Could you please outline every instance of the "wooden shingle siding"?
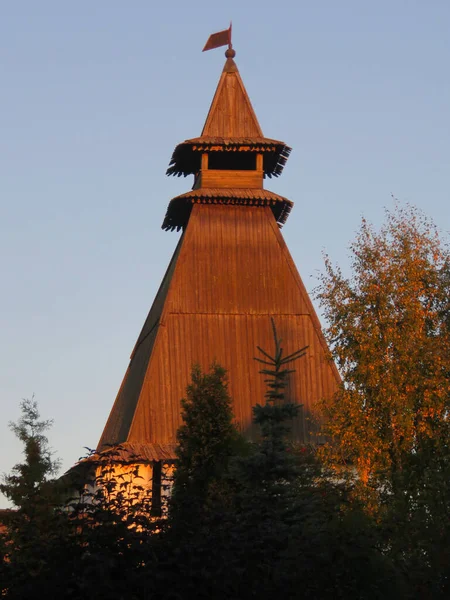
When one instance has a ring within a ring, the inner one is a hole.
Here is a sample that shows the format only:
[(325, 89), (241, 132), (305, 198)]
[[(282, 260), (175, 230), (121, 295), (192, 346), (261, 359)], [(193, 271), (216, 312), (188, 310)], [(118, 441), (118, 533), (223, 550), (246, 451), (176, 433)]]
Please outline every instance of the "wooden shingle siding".
[[(289, 399), (305, 406), (294, 428), (294, 437), (300, 441), (316, 441), (309, 421), (316, 401), (335, 392), (339, 379), (335, 366), (327, 359), (327, 349), (313, 307), (269, 208), (195, 205), (179, 249), (177, 259), (161, 288), (167, 289), (155, 341), (138, 345), (119, 396), (126, 407), (127, 388), (130, 394), (127, 411), (121, 403), (114, 406), (102, 439), (112, 443), (129, 442), (174, 444), (180, 422), (180, 401), (190, 380), (192, 365), (197, 362), (205, 370), (216, 360), (228, 370), (235, 416), (241, 427), (250, 437), (254, 437), (252, 426), (252, 406), (264, 400), (265, 387), (258, 363), (253, 360), (257, 353), (256, 345), (271, 351), (273, 343), (270, 316), (274, 318), (286, 352), (290, 352), (309, 344), (306, 356), (297, 363), (289, 385)], [(122, 428), (118, 439), (107, 430), (134, 411), (127, 434)], [(139, 387), (140, 391), (137, 403), (134, 392)], [(147, 364), (144, 378), (141, 370)]]

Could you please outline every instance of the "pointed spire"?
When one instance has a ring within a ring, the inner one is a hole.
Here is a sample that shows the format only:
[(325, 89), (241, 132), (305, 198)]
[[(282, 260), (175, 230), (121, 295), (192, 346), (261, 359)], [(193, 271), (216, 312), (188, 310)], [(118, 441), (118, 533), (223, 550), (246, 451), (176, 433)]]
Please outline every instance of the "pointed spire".
[(263, 138), (263, 133), (234, 60), (235, 52), (231, 47), (224, 53), (227, 59), (212, 102), (201, 136), (206, 137), (241, 138)]

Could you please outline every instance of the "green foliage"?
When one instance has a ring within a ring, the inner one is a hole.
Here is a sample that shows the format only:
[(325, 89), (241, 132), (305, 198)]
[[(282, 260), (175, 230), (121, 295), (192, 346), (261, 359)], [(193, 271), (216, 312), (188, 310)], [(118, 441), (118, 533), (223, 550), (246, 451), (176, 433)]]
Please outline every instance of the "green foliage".
[(52, 426), (52, 420), (41, 420), (36, 400), (22, 399), (21, 406), (22, 415), (17, 423), (10, 423), (10, 428), (16, 436), (23, 444), (23, 450), (25, 461), (14, 466), (11, 473), (3, 475), (3, 481), (0, 485), (0, 492), (13, 502), (15, 506), (20, 507), (32, 501), (42, 484), (57, 473), (59, 466), (59, 461), (54, 459), (45, 432)]
[[(97, 476), (83, 471), (84, 483), (89, 483), (63, 505), (49, 504), (50, 495), (41, 493), (35, 495), (32, 509), (29, 504), (23, 509), (10, 512), (4, 522), (7, 527), (0, 550), (4, 549), (6, 561), (1, 583), (3, 595), (9, 599), (25, 600), (37, 597), (55, 597), (73, 600), (107, 597), (112, 600), (142, 598), (146, 587), (147, 570), (152, 562), (152, 554), (158, 542), (159, 521), (151, 517), (151, 497), (139, 483), (139, 466), (125, 474), (116, 474), (112, 461), (105, 456), (102, 470)], [(64, 485), (57, 485), (58, 491), (71, 485), (70, 480), (76, 478), (76, 473), (64, 475)], [(95, 464), (81, 462), (83, 467), (95, 468)]]
[(210, 496), (226, 494), (225, 476), (228, 471), (230, 459), (238, 453), (245, 451), (246, 444), (233, 423), (233, 413), (226, 378), (226, 370), (214, 363), (209, 373), (203, 373), (197, 365), (192, 368), (192, 382), (187, 388), (187, 397), (181, 401), (183, 424), (179, 429), (177, 436), (178, 441), (177, 454), (178, 458), (173, 485), (171, 505), (171, 523), (173, 528), (187, 527), (191, 530), (196, 528), (202, 513), (206, 510)]
[[(441, 440), (439, 447), (429, 435), (404, 461), (394, 486), (404, 493), (393, 495), (387, 487), (380, 496), (384, 507), (381, 519), (375, 520), (356, 497), (354, 486), (343, 479), (335, 480), (312, 447), (294, 445), (287, 440), (291, 421), (302, 407), (289, 402), (287, 382), (290, 374), (289, 363), (303, 356), (307, 348), (285, 357), (273, 322), (274, 354), (260, 348), (260, 361), (267, 386), (266, 403), (255, 406), (254, 419), (261, 433), (259, 442), (249, 445), (240, 436), (234, 424), (225, 370), (216, 364), (206, 374), (195, 366), (183, 405), (183, 424), (179, 431), (178, 466), (167, 520), (152, 517), (151, 494), (141, 483), (139, 468), (116, 471), (114, 452), (103, 453), (102, 469), (96, 470), (98, 463), (82, 460), (76, 470), (51, 486), (44, 481), (33, 485), (33, 498), (6, 516), (8, 531), (0, 540), (0, 579), (3, 597), (24, 600), (42, 596), (72, 600), (102, 598), (125, 600), (156, 598), (163, 600), (251, 600), (271, 600), (275, 597), (328, 599), (445, 598), (448, 591), (448, 524), (450, 465), (448, 446)], [(66, 489), (80, 489), (65, 505), (58, 505), (55, 499)], [(28, 470), (16, 472), (18, 489), (25, 489), (21, 473), (28, 482)]]
[(174, 486), (174, 494), (180, 485), (195, 485), (202, 496), (207, 491), (207, 487), (212, 480), (220, 475), (226, 467), (234, 445), (238, 438), (238, 433), (233, 423), (233, 416), (230, 397), (228, 393), (225, 369), (216, 364), (211, 367), (210, 373), (203, 374), (198, 366), (194, 366), (192, 372), (192, 382), (187, 388), (187, 398), (181, 401), (183, 424), (178, 431), (177, 438), (178, 442), (177, 453), (178, 460)]
[(449, 593), (450, 485), (449, 468), (450, 446), (450, 252), (433, 223), (415, 208), (396, 208), (394, 212), (386, 211), (386, 222), (378, 232), (364, 220), (356, 239), (351, 246), (352, 274), (348, 279), (326, 258), (326, 271), (317, 292), (328, 322), (326, 333), (343, 378), (343, 384), (336, 397), (322, 405), (326, 433), (331, 441), (321, 450), (324, 461), (341, 477), (356, 475), (353, 493), (380, 522), (385, 550), (389, 552), (409, 582), (412, 597), (447, 597)]
[(383, 518), (381, 524), (381, 535), (388, 543), (389, 551), (395, 561), (403, 572), (411, 590), (411, 597), (430, 598), (448, 598), (450, 593), (450, 447), (441, 443), (437, 445), (434, 440), (427, 440), (422, 443), (419, 451), (412, 453), (404, 462), (402, 471), (396, 473), (392, 488), (397, 492), (383, 494)]
[[(1, 489), (15, 504), (15, 510), (2, 511), (0, 518), (4, 530), (0, 534), (0, 596), (10, 599), (25, 600), (38, 597), (80, 599), (107, 597), (111, 599), (142, 598), (145, 582), (141, 575), (150, 540), (156, 545), (158, 522), (150, 515), (150, 498), (140, 483), (138, 466), (133, 472), (116, 474), (107, 452), (103, 457), (103, 468), (97, 477), (92, 471), (96, 465), (82, 460), (78, 469), (56, 481), (50, 478), (55, 474), (58, 464), (53, 457), (45, 434), (52, 421), (41, 421), (35, 400), (21, 402), (22, 416), (11, 428), (23, 444), (25, 459), (23, 464), (16, 465), (10, 475), (5, 476)], [(67, 500), (67, 490), (78, 486), (77, 475), (84, 480), (79, 493)], [(91, 479), (91, 486), (84, 486)], [(136, 596), (132, 587), (137, 586)]]
[(53, 458), (45, 433), (50, 428), (52, 420), (41, 420), (35, 399), (21, 401), (22, 414), (17, 423), (10, 423), (10, 427), (23, 444), (24, 462), (14, 466), (11, 473), (3, 476), (3, 482), (0, 486), (0, 491), (14, 504), (15, 509), (3, 513), (2, 523), (6, 528), (3, 536), (2, 551), (7, 564), (8, 587), (10, 597), (14, 588), (22, 588), (29, 585), (33, 575), (39, 573), (46, 560), (47, 555), (51, 553), (53, 535), (58, 529), (53, 510), (54, 500), (51, 478), (57, 471), (59, 462)]
[[(60, 555), (66, 557), (65, 580), (70, 593), (65, 592), (64, 598), (90, 598), (107, 597), (111, 599), (143, 598), (144, 572), (148, 575), (146, 561), (152, 550), (157, 541), (160, 520), (152, 517), (151, 508), (151, 492), (140, 484), (139, 465), (125, 472), (116, 473), (114, 461), (114, 450), (102, 454), (101, 470), (90, 478), (90, 484), (82, 488), (79, 495), (75, 495), (58, 514), (65, 519), (64, 537), (55, 544)], [(47, 586), (52, 577), (58, 584), (62, 577), (53, 573), (39, 579)], [(84, 473), (86, 484), (89, 479)]]
[[(400, 589), (394, 569), (377, 547), (377, 532), (374, 522), (359, 509), (345, 510), (348, 505), (348, 490), (342, 485), (336, 485), (325, 476), (312, 448), (296, 448), (287, 442), (290, 421), (301, 408), (289, 402), (285, 395), (287, 377), (292, 371), (285, 367), (289, 361), (303, 356), (305, 349), (285, 358), (273, 323), (275, 351), (273, 356), (261, 349), (263, 370), (268, 389), (265, 405), (255, 407), (254, 418), (261, 430), (261, 439), (246, 456), (235, 455), (227, 460), (228, 468), (221, 471), (222, 488), (228, 494), (226, 503), (223, 495), (210, 495), (208, 505), (196, 516), (195, 527), (177, 529), (175, 537), (166, 536), (164, 570), (172, 575), (170, 598), (252, 599), (268, 600), (281, 595), (288, 598), (379, 598)], [(194, 417), (201, 422), (205, 415), (199, 410)], [(200, 424), (190, 427), (189, 432), (195, 432)]]
[(260, 461), (257, 454), (246, 462), (250, 464), (254, 462), (258, 463), (259, 479), (264, 481), (266, 486), (269, 481), (277, 485), (295, 476), (295, 472), (292, 468), (292, 462), (287, 452), (286, 436), (290, 430), (290, 422), (297, 416), (301, 406), (287, 401), (285, 395), (289, 375), (296, 371), (286, 368), (287, 363), (293, 362), (306, 355), (306, 346), (283, 358), (282, 340), (278, 338), (274, 320), (271, 321), (275, 349), (273, 357), (259, 346), (257, 348), (264, 358), (255, 357), (255, 360), (267, 366), (259, 372), (266, 377), (267, 391), (265, 395), (266, 405), (257, 404), (253, 409), (254, 423), (260, 427), (262, 440), (259, 449)]

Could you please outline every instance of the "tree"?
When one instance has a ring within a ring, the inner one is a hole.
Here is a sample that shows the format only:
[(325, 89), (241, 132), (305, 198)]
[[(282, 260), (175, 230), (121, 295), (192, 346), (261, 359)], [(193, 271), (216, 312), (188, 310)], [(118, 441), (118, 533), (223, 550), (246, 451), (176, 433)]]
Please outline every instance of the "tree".
[(325, 270), (317, 293), (328, 322), (326, 334), (343, 380), (341, 388), (332, 400), (323, 402), (324, 431), (330, 438), (321, 453), (329, 466), (342, 475), (355, 475), (355, 493), (378, 518), (384, 518), (387, 547), (394, 548), (412, 577), (419, 573), (416, 591), (424, 597), (420, 588), (431, 576), (436, 584), (432, 597), (438, 597), (449, 584), (446, 574), (449, 568), (450, 459), (450, 254), (447, 245), (440, 238), (436, 226), (417, 209), (407, 206), (386, 212), (386, 221), (378, 233), (364, 218), (357, 237), (350, 247), (352, 274), (347, 279), (326, 255)]
[[(253, 408), (253, 422), (259, 426), (261, 435), (260, 443), (254, 448), (254, 452), (249, 456), (235, 462), (235, 470), (243, 485), (243, 489), (249, 488), (254, 503), (256, 492), (260, 490), (259, 507), (262, 503), (268, 508), (275, 513), (279, 511), (279, 506), (290, 488), (286, 484), (295, 480), (298, 476), (295, 459), (290, 451), (293, 447), (286, 441), (292, 420), (298, 415), (302, 405), (292, 403), (285, 397), (289, 375), (295, 371), (286, 367), (306, 354), (307, 346), (302, 348), (287, 356), (283, 355), (282, 341), (278, 336), (274, 320), (271, 321), (274, 343), (274, 351), (273, 355), (257, 346), (260, 356), (254, 359), (263, 365), (260, 374), (264, 376), (267, 389), (265, 396), (265, 404), (256, 404)], [(242, 472), (239, 476), (239, 468)]]
[(11, 473), (3, 475), (3, 481), (0, 485), (0, 490), (15, 506), (20, 508), (34, 500), (43, 483), (56, 474), (60, 465), (59, 460), (54, 459), (52, 451), (49, 446), (45, 433), (52, 426), (53, 420), (41, 420), (36, 400), (24, 399), (20, 404), (22, 415), (17, 423), (12, 422), (8, 425), (18, 439), (24, 444), (23, 452), (25, 456), (25, 461), (14, 466)]
[(211, 493), (218, 494), (218, 489), (224, 483), (230, 460), (245, 444), (233, 421), (233, 412), (226, 379), (226, 370), (217, 364), (213, 364), (209, 373), (203, 373), (198, 365), (192, 368), (192, 381), (187, 388), (187, 397), (181, 401), (183, 425), (179, 429), (177, 435), (177, 466), (175, 471), (170, 514), (173, 526), (180, 525), (196, 528), (199, 520), (208, 503), (208, 498)]
[(385, 596), (388, 591), (398, 591), (400, 584), (390, 561), (380, 553), (378, 534), (373, 521), (355, 504), (348, 510), (349, 488), (342, 482), (333, 481), (320, 463), (315, 448), (288, 443), (291, 420), (296, 417), (301, 406), (290, 402), (286, 394), (288, 377), (295, 369), (287, 367), (307, 354), (307, 345), (288, 356), (283, 355), (282, 341), (278, 336), (273, 319), (274, 352), (270, 353), (258, 347), (260, 354), (255, 360), (263, 364), (262, 374), (267, 386), (265, 405), (257, 404), (254, 408), (254, 421), (261, 428), (261, 440), (250, 457), (237, 460), (237, 483), (233, 511), (226, 526), (228, 535), (237, 540), (230, 562), (238, 573), (245, 563), (245, 574), (240, 583), (250, 587), (247, 598), (272, 598), (280, 595), (291, 598), (377, 598)]
[[(324, 477), (312, 451), (302, 447), (298, 453), (286, 439), (290, 420), (300, 410), (284, 397), (287, 377), (291, 371), (285, 366), (303, 351), (285, 358), (274, 325), (275, 355), (261, 351), (268, 388), (265, 405), (256, 405), (254, 418), (261, 428), (261, 441), (252, 445), (243, 442), (234, 426), (224, 369), (215, 364), (207, 374), (196, 367), (183, 404), (184, 423), (179, 432), (179, 469), (175, 481), (175, 495), (168, 521), (152, 519), (149, 498), (142, 497), (137, 470), (128, 476), (116, 475), (114, 468), (114, 451), (94, 489), (83, 488), (79, 497), (63, 507), (47, 504), (48, 494), (38, 493), (16, 513), (4, 544), (0, 543), (0, 560), (5, 553), (8, 560), (0, 565), (2, 595), (13, 600), (56, 596), (72, 600), (106, 597), (119, 600), (155, 597), (170, 600), (189, 598), (226, 600), (271, 599), (280, 595), (291, 598), (377, 598), (386, 596), (387, 591), (397, 590), (395, 573), (379, 550), (373, 522), (356, 507), (342, 511), (348, 493), (344, 486), (334, 484)], [(89, 467), (89, 462), (82, 461), (79, 467)]]
[[(3, 511), (1, 516), (4, 529), (0, 533), (0, 596), (15, 600), (25, 600), (38, 597), (57, 597), (75, 600), (102, 597), (119, 600), (141, 598), (149, 586), (147, 581), (154, 555), (150, 548), (159, 541), (155, 531), (158, 525), (150, 515), (150, 499), (140, 489), (138, 468), (128, 475), (115, 475), (112, 467), (108, 460), (102, 473), (95, 480), (96, 485), (91, 489), (81, 486), (81, 494), (69, 500), (66, 491), (78, 477), (73, 471), (59, 480), (51, 480), (57, 468), (45, 434), (52, 421), (41, 421), (36, 401), (32, 399), (21, 402), (22, 416), (11, 428), (24, 445), (25, 462), (14, 466), (11, 475), (5, 475), (1, 491), (15, 503), (15, 510)], [(86, 484), (90, 462), (83, 461), (77, 466), (84, 471), (79, 476)]]
[(275, 350), (271, 353), (259, 348), (263, 375), (267, 383), (266, 403), (254, 406), (254, 422), (260, 426), (261, 439), (246, 449), (245, 456), (236, 451), (230, 431), (232, 416), (229, 400), (223, 388), (221, 371), (215, 370), (206, 376), (196, 371), (184, 405), (184, 424), (180, 430), (179, 473), (175, 480), (177, 501), (187, 510), (181, 511), (176, 503), (171, 527), (163, 538), (157, 575), (161, 587), (156, 595), (163, 598), (170, 580), (169, 598), (213, 598), (221, 600), (271, 599), (280, 595), (290, 598), (378, 598), (397, 588), (393, 572), (376, 545), (376, 532), (372, 521), (356, 507), (346, 512), (341, 509), (346, 500), (346, 489), (329, 481), (322, 473), (313, 450), (303, 447), (297, 450), (287, 439), (291, 419), (296, 416), (301, 407), (290, 402), (285, 394), (290, 370), (288, 364), (304, 355), (306, 347), (286, 357), (272, 321)]
[(327, 445), (326, 452), (335, 466), (350, 464), (357, 470), (361, 482), (366, 486), (393, 485), (393, 476), (402, 471), (405, 462), (431, 440), (445, 443), (448, 439), (448, 417), (450, 390), (450, 330), (448, 326), (450, 289), (450, 256), (445, 245), (440, 241), (436, 227), (417, 210), (409, 207), (386, 212), (386, 223), (378, 233), (364, 219), (357, 238), (350, 248), (353, 274), (349, 279), (326, 258), (326, 270), (317, 293), (329, 325), (326, 334), (343, 379), (343, 384), (336, 398), (322, 404), (326, 418), (326, 432), (334, 442)]
[(33, 576), (39, 573), (46, 563), (53, 541), (53, 533), (59, 529), (55, 522), (54, 504), (55, 499), (51, 482), (59, 467), (59, 461), (54, 459), (45, 434), (52, 424), (52, 420), (41, 420), (36, 400), (23, 399), (21, 406), (22, 415), (16, 423), (10, 423), (10, 428), (23, 444), (24, 462), (15, 465), (10, 474), (4, 474), (0, 490), (13, 504), (16, 509), (4, 513), (3, 552), (7, 565), (7, 581), (3, 581), (3, 595), (8, 589), (8, 597), (20, 597), (19, 587), (22, 591), (22, 597), (27, 597), (27, 593), (31, 593)]

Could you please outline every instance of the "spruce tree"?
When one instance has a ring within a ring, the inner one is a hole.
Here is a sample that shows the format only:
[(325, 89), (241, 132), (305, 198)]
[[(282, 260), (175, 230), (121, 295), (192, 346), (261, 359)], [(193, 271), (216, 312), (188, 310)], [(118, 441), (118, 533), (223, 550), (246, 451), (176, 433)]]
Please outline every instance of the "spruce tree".
[(40, 493), (42, 485), (56, 474), (59, 468), (59, 461), (55, 459), (48, 443), (48, 439), (45, 434), (52, 424), (53, 420), (41, 420), (36, 400), (32, 399), (23, 399), (20, 405), (22, 414), (17, 423), (12, 422), (8, 425), (18, 439), (23, 443), (24, 462), (16, 464), (12, 469), (11, 474), (3, 474), (3, 481), (0, 485), (0, 491), (19, 509), (34, 503), (36, 499), (36, 495)]
[(173, 527), (181, 527), (196, 528), (198, 523), (207, 507), (211, 494), (220, 494), (220, 487), (225, 484), (225, 476), (232, 456), (245, 445), (234, 423), (231, 400), (229, 395), (225, 369), (217, 364), (213, 364), (209, 373), (203, 373), (198, 365), (192, 368), (192, 381), (187, 388), (187, 397), (181, 401), (183, 425), (178, 430), (177, 462), (173, 486), (170, 515)]

